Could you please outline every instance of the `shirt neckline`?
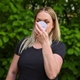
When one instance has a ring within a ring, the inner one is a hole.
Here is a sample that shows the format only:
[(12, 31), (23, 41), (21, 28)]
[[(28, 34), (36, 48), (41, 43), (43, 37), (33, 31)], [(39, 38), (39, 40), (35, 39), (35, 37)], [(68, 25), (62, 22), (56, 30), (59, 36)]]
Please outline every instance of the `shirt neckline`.
[(38, 50), (42, 50), (42, 48), (35, 48), (33, 45), (32, 47), (33, 49)]

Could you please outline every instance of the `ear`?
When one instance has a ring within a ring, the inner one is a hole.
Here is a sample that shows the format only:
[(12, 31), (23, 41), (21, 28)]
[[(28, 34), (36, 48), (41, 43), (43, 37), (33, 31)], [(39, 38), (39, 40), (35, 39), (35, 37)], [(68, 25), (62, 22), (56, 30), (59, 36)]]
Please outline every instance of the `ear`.
[(53, 22), (52, 27), (53, 28), (55, 28), (55, 22)]
[(52, 25), (52, 29), (55, 27), (53, 23)]

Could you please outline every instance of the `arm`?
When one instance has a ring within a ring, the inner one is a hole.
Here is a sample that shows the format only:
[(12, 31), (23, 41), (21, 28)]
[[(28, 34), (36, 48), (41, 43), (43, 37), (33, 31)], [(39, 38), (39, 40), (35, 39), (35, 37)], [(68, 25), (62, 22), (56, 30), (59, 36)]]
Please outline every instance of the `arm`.
[[(37, 23), (37, 26), (35, 26), (35, 30), (34, 30), (37, 41), (39, 41), (40, 42), (42, 46), (42, 50), (44, 62), (44, 67), (46, 74), (48, 77), (48, 78), (52, 79), (56, 79), (55, 78), (58, 74), (61, 68), (61, 66), (63, 62), (63, 60), (61, 56), (57, 54), (53, 54), (50, 44), (49, 39), (49, 37), (46, 31), (44, 31)], [(37, 34), (39, 35), (36, 35)]]
[(17, 55), (15, 53), (11, 64), (7, 75), (6, 80), (16, 80), (16, 78), (18, 71), (17, 62), (18, 64), (19, 56)]
[(46, 42), (44, 42), (42, 46), (43, 57), (44, 61), (44, 66), (46, 74), (50, 79), (54, 79), (58, 74), (60, 70), (62, 63), (63, 63), (63, 59), (61, 58), (62, 57), (57, 54), (53, 54), (49, 43), (48, 41)]

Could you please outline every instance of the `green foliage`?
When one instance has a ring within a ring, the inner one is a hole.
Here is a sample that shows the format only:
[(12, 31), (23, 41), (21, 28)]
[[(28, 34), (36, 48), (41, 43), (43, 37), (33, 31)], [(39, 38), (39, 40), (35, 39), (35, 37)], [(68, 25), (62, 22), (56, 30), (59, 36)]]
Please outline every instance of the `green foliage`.
[(34, 13), (38, 7), (43, 6), (49, 6), (53, 8), (56, 12), (57, 13), (60, 25), (61, 33), (61, 41), (63, 41), (65, 43), (66, 47), (66, 54), (64, 59), (64, 63), (62, 67), (61, 71), (59, 75), (59, 80), (76, 80), (80, 75), (80, 57), (79, 59), (80, 55), (80, 26), (80, 0), (54, 0), (45, 0), (47, 1), (40, 0), (36, 1), (38, 0), (1, 0), (0, 3), (0, 80), (4, 80), (6, 76), (8, 70), (11, 62), (14, 50), (16, 45), (20, 40), (21, 39), (25, 37), (30, 35), (31, 34), (31, 30), (33, 26), (33, 22)]
[(13, 53), (16, 45), (21, 38), (28, 36), (31, 34), (31, 28), (33, 27), (32, 22), (33, 24), (33, 12), (28, 9), (24, 9), (23, 6), (22, 6), (20, 1), (18, 1), (14, 0), (16, 1), (6, 0), (5, 1), (3, 0), (1, 1), (0, 2), (0, 79), (4, 80), (6, 76), (7, 72), (9, 68), (10, 63), (12, 59)]

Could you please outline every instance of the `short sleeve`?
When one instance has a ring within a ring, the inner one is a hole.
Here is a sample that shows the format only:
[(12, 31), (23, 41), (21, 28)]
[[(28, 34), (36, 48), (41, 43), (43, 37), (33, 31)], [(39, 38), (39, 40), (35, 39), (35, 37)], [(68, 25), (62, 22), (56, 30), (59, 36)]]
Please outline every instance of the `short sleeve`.
[(59, 41), (60, 42), (56, 42), (54, 40), (51, 46), (52, 48), (52, 52), (55, 54), (57, 54), (61, 56), (62, 58), (63, 59), (64, 59), (66, 48), (65, 44), (64, 43)]
[(20, 55), (18, 54), (20, 46), (24, 39), (23, 39), (20, 41), (19, 42), (16, 47), (14, 51), (14, 54)]

